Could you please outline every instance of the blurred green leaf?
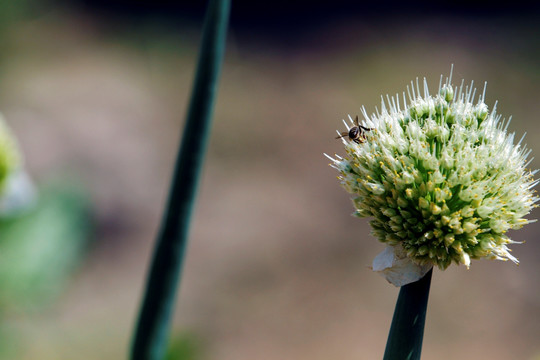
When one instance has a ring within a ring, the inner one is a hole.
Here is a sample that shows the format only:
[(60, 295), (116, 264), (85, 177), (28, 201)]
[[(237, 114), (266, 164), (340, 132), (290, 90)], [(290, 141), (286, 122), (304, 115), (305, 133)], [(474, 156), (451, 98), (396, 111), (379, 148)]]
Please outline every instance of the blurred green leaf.
[(168, 350), (164, 360), (194, 360), (200, 358), (200, 344), (198, 340), (194, 335), (190, 334), (184, 334), (176, 336), (172, 339)]
[(9, 327), (0, 326), (0, 359), (17, 359), (19, 354), (19, 348), (20, 344), (19, 343), (18, 334), (14, 333)]
[(79, 261), (91, 229), (89, 213), (89, 202), (82, 190), (70, 184), (58, 184), (42, 189), (39, 193), (39, 197), (36, 207), (22, 217), (0, 220), (0, 305), (3, 309), (27, 307), (40, 307), (46, 305), (64, 286), (67, 280)]

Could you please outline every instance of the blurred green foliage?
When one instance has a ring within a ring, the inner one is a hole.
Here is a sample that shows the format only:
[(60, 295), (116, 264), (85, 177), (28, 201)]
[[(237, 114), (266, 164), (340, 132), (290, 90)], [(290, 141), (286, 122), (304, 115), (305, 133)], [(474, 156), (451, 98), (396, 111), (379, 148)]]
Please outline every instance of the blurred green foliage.
[(196, 337), (192, 334), (187, 333), (183, 333), (175, 336), (171, 340), (167, 353), (164, 360), (196, 360), (201, 358), (201, 345)]
[(16, 359), (18, 352), (18, 338), (16, 334), (14, 334), (10, 327), (4, 326), (0, 326), (0, 359)]
[(63, 183), (48, 186), (40, 190), (36, 206), (24, 215), (0, 220), (0, 285), (2, 289), (0, 293), (0, 303), (1, 311), (7, 311), (11, 309), (38, 309), (50, 303), (59, 293), (80, 260), (92, 227), (89, 215), (89, 201), (81, 189), (69, 183)]
[(41, 9), (47, 4), (52, 1), (34, 0), (18, 0), (16, 1), (0, 1), (0, 30), (4, 30), (8, 28), (8, 26), (19, 20), (32, 14), (39, 11)]
[(18, 0), (16, 1), (0, 1), (0, 63), (5, 59), (5, 54), (9, 53), (10, 47), (12, 45), (9, 34), (12, 29), (12, 26), (22, 19), (26, 18), (35, 11), (30, 9), (35, 9), (37, 4), (39, 4), (39, 0)]

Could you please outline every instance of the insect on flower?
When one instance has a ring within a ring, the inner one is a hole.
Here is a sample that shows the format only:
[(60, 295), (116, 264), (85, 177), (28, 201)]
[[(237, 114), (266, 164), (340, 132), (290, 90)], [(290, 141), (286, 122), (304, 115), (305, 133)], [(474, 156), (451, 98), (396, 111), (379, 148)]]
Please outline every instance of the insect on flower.
[(338, 139), (348, 136), (349, 140), (353, 141), (359, 144), (364, 142), (364, 140), (366, 140), (365, 132), (373, 130), (372, 128), (368, 128), (363, 126), (359, 124), (359, 120), (357, 115), (355, 121), (355, 122), (357, 126), (352, 127), (348, 132), (343, 132), (338, 136), (335, 138)]

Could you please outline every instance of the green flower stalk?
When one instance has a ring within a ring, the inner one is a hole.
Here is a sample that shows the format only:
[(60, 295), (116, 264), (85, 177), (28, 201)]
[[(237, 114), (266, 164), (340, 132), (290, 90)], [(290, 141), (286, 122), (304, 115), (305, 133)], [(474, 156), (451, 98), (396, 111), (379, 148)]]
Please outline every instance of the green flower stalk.
[(230, 0), (210, 0), (207, 8), (197, 68), (184, 131), (176, 162), (169, 200), (157, 241), (140, 312), (134, 335), (130, 360), (161, 360), (165, 356), (178, 285), (180, 278), (188, 237), (189, 226), (211, 127), (211, 121), (219, 77), (223, 61), (230, 8)]
[(341, 135), (347, 156), (331, 158), (333, 167), (339, 171), (341, 184), (352, 196), (356, 216), (373, 218), (370, 223), (375, 237), (389, 247), (374, 259), (373, 269), (380, 272), (397, 287), (418, 280), (435, 265), (444, 270), (452, 263), (470, 266), (472, 259), (492, 259), (518, 261), (510, 252), (508, 245), (516, 243), (508, 235), (508, 230), (517, 229), (533, 221), (524, 218), (531, 211), (538, 199), (532, 188), (538, 183), (533, 177), (536, 171), (527, 170), (529, 151), (520, 141), (514, 145), (514, 134), (507, 134), (508, 122), (484, 103), (485, 91), (475, 100), (476, 89), (472, 86), (452, 87), (451, 76), (442, 84), (442, 76), (437, 95), (429, 95), (426, 79), (422, 91), (416, 80), (403, 95), (401, 105), (399, 96), (383, 98), (381, 110), (370, 116), (362, 107), (364, 120), (360, 123), (351, 119), (351, 126), (345, 123), (348, 132)]

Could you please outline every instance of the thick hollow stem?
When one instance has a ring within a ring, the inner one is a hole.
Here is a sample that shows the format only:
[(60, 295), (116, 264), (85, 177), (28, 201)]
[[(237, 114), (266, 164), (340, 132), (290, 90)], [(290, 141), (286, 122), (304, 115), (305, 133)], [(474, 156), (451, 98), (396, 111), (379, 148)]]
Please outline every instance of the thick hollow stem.
[(161, 228), (157, 241), (131, 350), (131, 360), (162, 360), (166, 350), (176, 295), (186, 247), (190, 220), (210, 130), (214, 100), (223, 57), (230, 4), (230, 0), (210, 0), (206, 15), (196, 75), (183, 136), (176, 163), (167, 209), (162, 221)]
[(433, 270), (430, 270), (424, 277), (417, 281), (401, 287), (395, 309), (383, 359), (386, 360), (416, 360), (420, 359), (422, 346), (424, 329), (431, 279)]

